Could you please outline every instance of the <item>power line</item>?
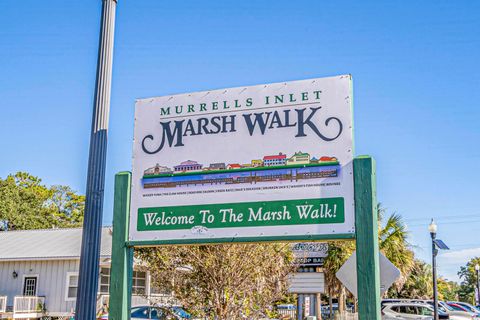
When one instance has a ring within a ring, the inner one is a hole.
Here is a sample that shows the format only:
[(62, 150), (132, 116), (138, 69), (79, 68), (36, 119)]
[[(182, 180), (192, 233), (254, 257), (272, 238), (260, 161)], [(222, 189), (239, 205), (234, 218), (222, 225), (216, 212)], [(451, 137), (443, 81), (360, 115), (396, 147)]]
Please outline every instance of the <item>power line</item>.
[[(474, 223), (478, 223), (480, 222), (480, 218), (477, 217), (477, 219), (465, 220), (460, 220), (454, 221), (456, 220), (450, 221), (444, 221), (435, 219), (438, 225), (439, 224), (449, 224), (447, 225), (455, 224)], [(428, 224), (428, 222), (424, 223), (426, 224), (416, 223), (410, 224), (406, 223), (406, 226), (409, 227), (427, 226)]]
[[(437, 220), (449, 219), (468, 218), (477, 218), (480, 216), (480, 212), (476, 214), (458, 215), (451, 216), (453, 215), (445, 216), (434, 216), (434, 219)], [(406, 218), (402, 216), (403, 220), (406, 221), (415, 221), (430, 220), (430, 217), (420, 218)]]

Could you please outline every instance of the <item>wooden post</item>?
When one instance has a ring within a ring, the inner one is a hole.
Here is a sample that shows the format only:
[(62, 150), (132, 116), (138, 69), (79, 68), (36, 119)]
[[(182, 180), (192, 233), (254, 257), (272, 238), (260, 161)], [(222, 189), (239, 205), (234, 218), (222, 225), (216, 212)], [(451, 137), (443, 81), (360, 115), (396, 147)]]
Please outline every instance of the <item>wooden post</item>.
[(133, 269), (133, 247), (127, 247), (129, 223), (131, 177), (131, 172), (119, 172), (115, 177), (114, 207), (113, 222), (112, 251), (110, 283), (109, 320), (130, 320), (131, 295), (131, 285)]
[(315, 308), (316, 306), (315, 315), (317, 316), (317, 320), (321, 320), (322, 319), (321, 310), (321, 293), (316, 293), (315, 297), (316, 299)]
[(357, 259), (357, 283), (359, 320), (381, 320), (380, 303), (380, 283), (379, 260), (378, 235), (378, 224), (376, 190), (376, 172), (374, 159), (368, 156), (362, 156), (354, 159), (355, 212)]

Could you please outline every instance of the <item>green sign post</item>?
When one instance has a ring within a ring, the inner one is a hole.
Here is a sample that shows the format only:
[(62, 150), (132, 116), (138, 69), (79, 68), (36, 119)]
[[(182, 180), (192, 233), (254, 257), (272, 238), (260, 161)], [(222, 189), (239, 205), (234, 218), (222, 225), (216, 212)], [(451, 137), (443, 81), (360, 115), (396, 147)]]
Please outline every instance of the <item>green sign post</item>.
[(380, 282), (379, 259), (378, 234), (377, 202), (376, 195), (376, 171), (375, 162), (373, 158), (366, 156), (354, 159), (355, 210), (356, 220), (357, 271), (358, 305), (359, 319), (364, 320), (376, 319), (381, 319), (380, 306)]
[[(275, 237), (275, 240), (285, 241), (300, 240), (308, 241), (317, 240), (349, 240), (356, 239), (357, 249), (358, 312), (360, 320), (380, 320), (380, 286), (378, 252), (378, 232), (376, 202), (376, 183), (375, 162), (370, 156), (362, 156), (354, 159), (355, 208), (356, 226), (355, 234), (341, 234), (322, 237), (289, 237), (281, 238)], [(116, 175), (115, 180), (114, 210), (112, 256), (109, 319), (114, 320), (130, 320), (130, 308), (133, 264), (133, 249), (138, 243), (128, 241), (128, 227), (130, 208), (131, 172), (121, 172)], [(159, 240), (140, 243), (144, 246), (150, 246), (170, 244), (177, 244), (200, 243), (200, 241), (175, 241), (167, 242)], [(238, 242), (249, 241), (272, 241), (268, 237), (252, 239), (237, 239)], [(213, 242), (222, 242), (222, 239), (217, 239)], [(223, 239), (230, 242), (235, 239)]]
[(130, 319), (131, 293), (133, 269), (133, 247), (128, 244), (128, 238), (130, 203), (131, 177), (131, 172), (121, 172), (115, 175), (114, 207), (112, 245), (112, 254), (110, 284), (109, 319)]

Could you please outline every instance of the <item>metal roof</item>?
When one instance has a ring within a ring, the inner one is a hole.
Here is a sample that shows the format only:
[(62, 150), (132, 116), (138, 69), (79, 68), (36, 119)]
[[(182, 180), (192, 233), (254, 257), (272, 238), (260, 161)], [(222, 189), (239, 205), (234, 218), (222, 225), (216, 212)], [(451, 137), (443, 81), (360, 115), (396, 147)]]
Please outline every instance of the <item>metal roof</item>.
[[(79, 259), (81, 250), (82, 230), (81, 228), (69, 229), (53, 229), (31, 230), (12, 231), (0, 232), (0, 261), (42, 260), (52, 260)], [(112, 237), (111, 227), (102, 227), (101, 250), (100, 254), (102, 258), (107, 258), (111, 257)]]
[(282, 159), (286, 159), (286, 154), (279, 153), (278, 155), (268, 155), (263, 157), (263, 160), (269, 160)]

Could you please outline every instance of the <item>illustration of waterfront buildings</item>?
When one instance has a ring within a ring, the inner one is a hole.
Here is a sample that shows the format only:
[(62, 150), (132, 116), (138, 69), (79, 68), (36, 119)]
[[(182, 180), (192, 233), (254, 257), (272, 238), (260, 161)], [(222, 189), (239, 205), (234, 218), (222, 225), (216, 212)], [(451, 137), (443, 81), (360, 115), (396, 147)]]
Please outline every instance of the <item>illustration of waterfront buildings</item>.
[(254, 167), (259, 167), (263, 166), (263, 160), (259, 159), (255, 159), (251, 161), (251, 166)]
[(198, 162), (190, 160), (186, 160), (188, 161), (181, 162), (180, 165), (174, 166), (174, 171), (177, 172), (199, 171), (202, 170), (203, 165), (198, 163)]
[(228, 164), (227, 167), (228, 170), (235, 169), (239, 169), (243, 167), (240, 164), (236, 163), (232, 164)]
[(297, 152), (291, 157), (287, 159), (286, 164), (288, 165), (305, 164), (309, 164), (310, 162), (310, 154), (306, 153), (302, 153), (300, 150), (299, 152)]
[(279, 155), (268, 155), (263, 157), (263, 162), (264, 166), (278, 166), (285, 165), (286, 161), (286, 155), (282, 153), (277, 154)]
[(224, 163), (213, 163), (207, 168), (210, 170), (225, 170), (226, 168), (226, 164)]
[(144, 175), (149, 175), (166, 174), (171, 174), (173, 173), (172, 169), (169, 168), (165, 166), (162, 166), (157, 163), (154, 167), (149, 168), (144, 171)]
[(319, 162), (336, 162), (339, 160), (335, 157), (322, 156), (321, 158), (320, 156)]

